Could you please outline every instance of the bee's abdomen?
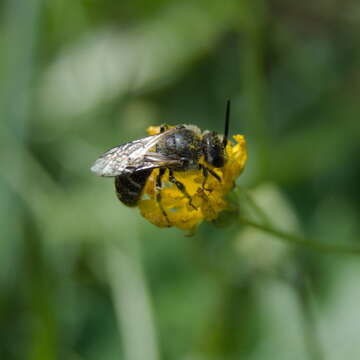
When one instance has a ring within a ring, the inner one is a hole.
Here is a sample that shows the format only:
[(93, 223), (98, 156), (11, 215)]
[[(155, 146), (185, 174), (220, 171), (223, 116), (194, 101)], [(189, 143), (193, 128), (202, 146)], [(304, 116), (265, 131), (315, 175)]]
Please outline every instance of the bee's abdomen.
[(143, 170), (141, 171), (135, 172), (129, 175), (120, 175), (115, 177), (115, 184), (116, 194), (119, 200), (123, 203), (128, 206), (136, 206), (142, 194), (142, 191), (150, 174), (152, 170)]

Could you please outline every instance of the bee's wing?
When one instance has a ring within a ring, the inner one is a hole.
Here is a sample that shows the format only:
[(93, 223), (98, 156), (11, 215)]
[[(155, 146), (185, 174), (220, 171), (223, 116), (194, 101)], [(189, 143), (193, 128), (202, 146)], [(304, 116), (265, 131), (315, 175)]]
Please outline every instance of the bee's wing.
[(148, 152), (150, 153), (145, 154), (143, 163), (138, 166), (135, 168), (131, 169), (131, 171), (139, 171), (149, 169), (153, 169), (161, 167), (182, 166), (183, 162), (182, 158), (173, 156), (171, 157), (157, 153), (152, 152)]
[(146, 155), (156, 154), (148, 151), (161, 140), (161, 139), (174, 133), (179, 129), (176, 127), (168, 130), (162, 133), (150, 136), (124, 144), (111, 149), (106, 152), (97, 159), (91, 168), (93, 172), (100, 176), (115, 176), (134, 171), (159, 167), (164, 165), (155, 165), (153, 159), (146, 160)]

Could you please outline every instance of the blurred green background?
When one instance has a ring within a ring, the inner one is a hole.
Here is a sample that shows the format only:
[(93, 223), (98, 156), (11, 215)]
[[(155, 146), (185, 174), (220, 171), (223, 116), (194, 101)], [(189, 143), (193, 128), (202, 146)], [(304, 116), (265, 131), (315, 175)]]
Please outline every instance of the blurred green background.
[[(98, 178), (88, 171), (93, 161), (109, 147), (143, 136), (148, 125), (190, 123), (222, 133), (225, 99), (232, 98), (231, 132), (246, 135), (250, 160), (238, 183), (265, 212), (272, 226), (328, 244), (359, 245), (360, 154), (360, 5), (359, 1), (307, 0), (302, 2), (246, 0), (209, 1), (7, 0), (1, 1), (0, 52), (0, 359), (140, 360), (297, 359), (360, 359), (360, 263), (358, 255), (327, 254), (292, 245), (238, 222), (221, 229), (204, 223), (193, 238), (176, 229), (159, 229), (145, 221), (136, 210), (127, 208), (117, 201), (111, 180)], [(246, 212), (246, 198), (238, 204)]]

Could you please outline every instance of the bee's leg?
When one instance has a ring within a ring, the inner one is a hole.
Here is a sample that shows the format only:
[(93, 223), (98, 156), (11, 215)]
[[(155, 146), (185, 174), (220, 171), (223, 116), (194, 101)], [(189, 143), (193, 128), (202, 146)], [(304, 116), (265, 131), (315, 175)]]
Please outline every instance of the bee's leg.
[(173, 172), (172, 170), (169, 170), (169, 181), (177, 186), (177, 187), (185, 196), (189, 201), (189, 205), (195, 209), (196, 211), (197, 209), (192, 203), (192, 199), (191, 197), (186, 190), (185, 186), (174, 177)]
[(212, 192), (212, 189), (205, 188), (206, 183), (208, 176), (208, 170), (204, 165), (200, 164), (199, 165), (199, 170), (202, 170), (203, 176), (204, 180), (203, 178), (202, 186), (202, 190), (206, 190), (207, 191)]
[(199, 170), (202, 170), (203, 176), (204, 178), (202, 184), (202, 189), (207, 191), (212, 192), (212, 189), (205, 188), (206, 183), (208, 178), (209, 170), (207, 167), (201, 164), (199, 164)]
[(221, 183), (221, 179), (219, 175), (216, 174), (213, 170), (208, 168), (205, 166), (201, 164), (199, 164), (199, 168), (202, 170), (204, 179), (202, 185), (202, 187), (203, 189), (211, 192), (213, 190), (209, 189), (206, 189), (205, 186), (208, 176), (209, 173)]
[(168, 224), (170, 227), (170, 222), (167, 214), (165, 210), (162, 205), (161, 200), (162, 179), (162, 178), (166, 170), (166, 168), (160, 168), (159, 171), (159, 173), (156, 178), (156, 200), (160, 208), (160, 209)]
[(221, 183), (221, 177), (215, 172), (211, 169), (209, 168), (207, 168), (207, 170), (216, 180), (217, 178), (217, 181)]

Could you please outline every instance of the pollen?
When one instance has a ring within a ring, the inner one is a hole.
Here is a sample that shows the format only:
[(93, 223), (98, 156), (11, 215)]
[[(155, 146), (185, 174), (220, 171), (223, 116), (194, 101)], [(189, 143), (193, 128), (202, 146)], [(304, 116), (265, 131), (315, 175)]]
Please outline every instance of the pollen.
[[(235, 185), (235, 181), (242, 172), (245, 166), (247, 158), (246, 143), (243, 135), (233, 135), (233, 141), (229, 140), (226, 147), (226, 160), (225, 165), (221, 168), (213, 168), (200, 159), (200, 162), (217, 174), (221, 181), (220, 181), (210, 174), (205, 178), (202, 170), (196, 170), (180, 172), (174, 172), (175, 178), (184, 185), (187, 193), (190, 197), (190, 199), (181, 192), (169, 179), (169, 173), (168, 169), (162, 179), (161, 198), (161, 206), (157, 200), (156, 191), (156, 178), (159, 173), (158, 169), (153, 170), (147, 181), (144, 189), (142, 198), (138, 204), (142, 216), (158, 227), (176, 227), (183, 230), (193, 230), (204, 221), (212, 221), (216, 219), (221, 211), (228, 209), (229, 205), (226, 199), (226, 195), (232, 190)], [(147, 130), (150, 136), (159, 133), (159, 127), (151, 127)]]

